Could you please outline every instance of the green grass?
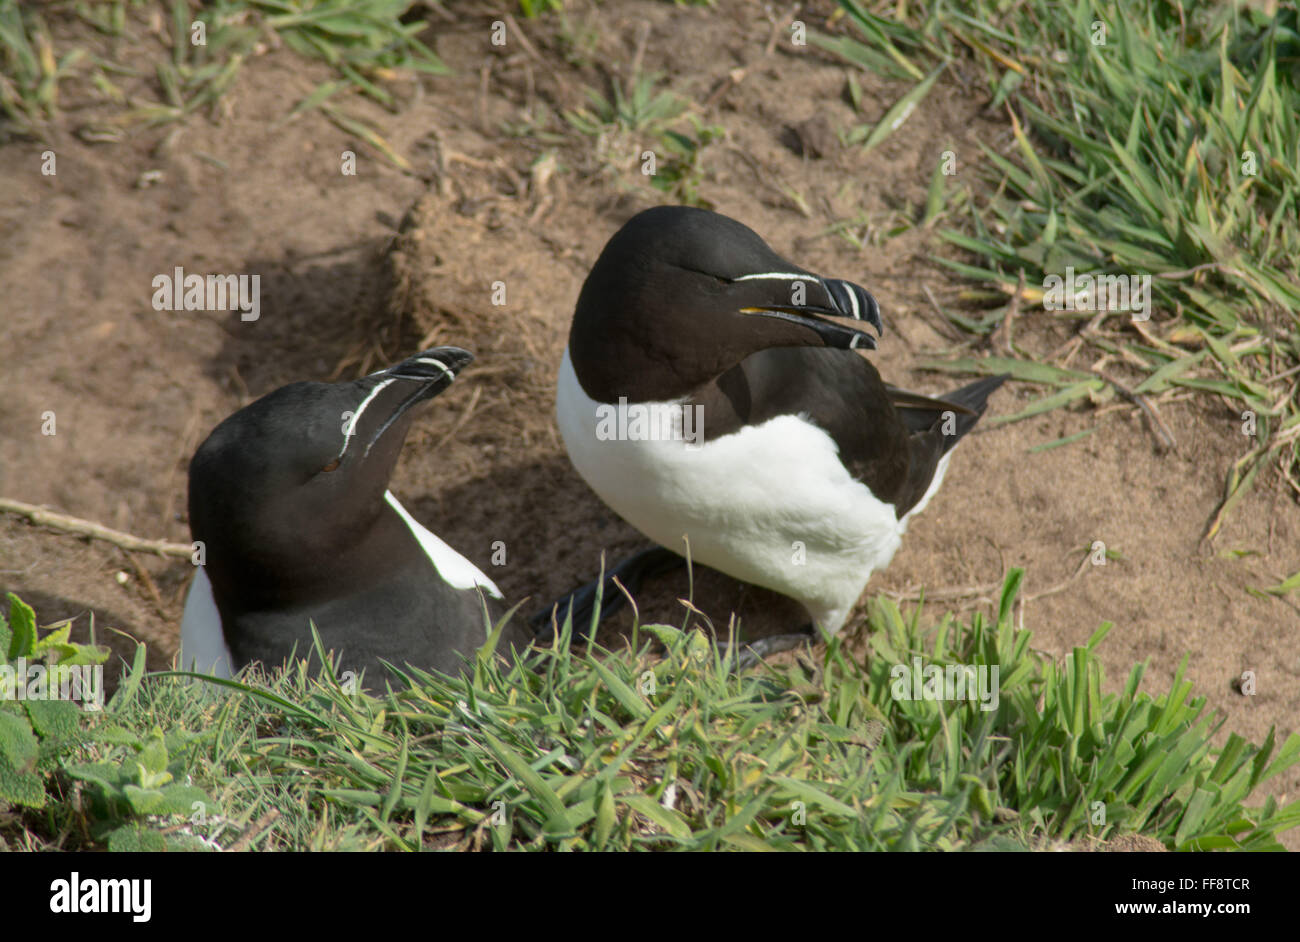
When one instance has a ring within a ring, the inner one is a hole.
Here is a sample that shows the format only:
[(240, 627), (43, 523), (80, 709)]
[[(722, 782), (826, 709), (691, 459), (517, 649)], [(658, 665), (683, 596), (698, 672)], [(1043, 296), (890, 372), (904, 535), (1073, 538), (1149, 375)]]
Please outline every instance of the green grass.
[(84, 58), (84, 50), (73, 49), (57, 57), (43, 19), (33, 13), (25, 18), (19, 7), (10, 0), (4, 0), (0, 5), (0, 115), (21, 130), (30, 130), (57, 116), (59, 82), (71, 74), (78, 62)]
[[(987, 143), (965, 163), (979, 165), (986, 188), (966, 189), (965, 225), (941, 229), (942, 238), (975, 258), (973, 262), (938, 259), (960, 275), (995, 285), (1009, 303), (979, 320), (953, 315), (953, 323), (977, 336), (995, 331), (1014, 304), (1043, 304), (1047, 276), (1076, 273), (1151, 275), (1151, 320), (1124, 324), (1125, 312), (1051, 311), (1053, 317), (1090, 323), (1080, 335), (1094, 358), (1130, 376), (1131, 391), (1147, 405), (1180, 389), (1218, 396), (1257, 421), (1225, 483), (1224, 500), (1205, 531), (1211, 538), (1263, 468), (1274, 460), (1288, 479), (1300, 458), (1300, 420), (1295, 369), (1300, 363), (1300, 116), (1300, 38), (1294, 6), (1273, 17), (1237, 4), (1190, 4), (1175, 0), (1141, 0), (1128, 4), (1036, 1), (913, 4), (904, 23), (888, 20), (857, 0), (841, 0), (850, 35), (815, 38), (818, 43), (864, 69), (916, 83), (876, 125), (859, 128), (849, 138), (874, 147), (924, 97), (937, 70), (959, 58), (974, 65), (993, 101), (1008, 114), (1012, 145), (1006, 152)], [(1083, 398), (1101, 401), (1115, 396), (1114, 385), (1088, 373), (1051, 392), (1021, 418)], [(955, 220), (938, 154), (923, 221)]]
[[(586, 89), (589, 105), (564, 113), (564, 120), (577, 132), (593, 139), (589, 146), (601, 171), (613, 179), (616, 185), (627, 188), (629, 175), (646, 176), (650, 184), (675, 202), (697, 205), (701, 202), (698, 191), (704, 174), (700, 161), (704, 149), (724, 136), (724, 128), (704, 124), (690, 109), (690, 103), (672, 91), (660, 88), (661, 76), (638, 73), (631, 78), (626, 92), (617, 77), (612, 80), (612, 95), (608, 97), (590, 88)], [(653, 173), (646, 174), (648, 158), (654, 160)]]
[[(561, 642), (507, 664), (482, 651), (464, 678), (412, 672), (380, 697), (368, 696), (327, 672), (313, 678), (303, 665), (276, 678), (191, 686), (180, 674), (145, 675), (142, 656), (103, 715), (87, 722), (83, 746), (49, 774), (45, 807), (0, 811), (0, 837), (22, 847), (155, 846), (166, 840), (255, 849), (455, 849), (756, 850), (1021, 849), (1140, 832), (1178, 849), (1279, 849), (1278, 834), (1300, 822), (1300, 802), (1246, 807), (1251, 791), (1300, 760), (1300, 735), (1252, 746), (1233, 734), (1216, 750), (1210, 740), (1221, 724), (1178, 671), (1168, 692), (1155, 698), (1138, 691), (1145, 669), (1136, 666), (1120, 694), (1103, 694), (1104, 679), (1095, 652), (1109, 625), (1059, 663), (1033, 652), (1029, 634), (1011, 626), (1021, 572), (1009, 575), (997, 612), (962, 622), (873, 602), (863, 659), (834, 639), (815, 660), (735, 675), (704, 635), (663, 626), (644, 626), (628, 650), (569, 652)], [(996, 665), (1001, 672), (996, 710), (982, 710), (978, 701), (896, 699), (894, 668), (916, 658), (928, 665)]]
[[(411, 0), (216, 0), (201, 6), (181, 0), (107, 0), (98, 4), (72, 0), (22, 9), (7, 0), (1, 0), (0, 17), (0, 113), (17, 133), (41, 137), (58, 116), (59, 84), (74, 75), (90, 82), (99, 100), (115, 107), (90, 133), (98, 140), (115, 139), (131, 128), (179, 121), (197, 113), (211, 113), (235, 82), (245, 62), (269, 42), (282, 44), (301, 56), (326, 62), (337, 75), (286, 108), (285, 121), (315, 109), (344, 130), (357, 135), (401, 168), (408, 165), (369, 124), (348, 114), (340, 105), (351, 95), (363, 95), (394, 111), (399, 106), (386, 84), (400, 75), (447, 74), (446, 66), (416, 35), (426, 28), (423, 20), (404, 25), (400, 18), (417, 5)], [(112, 61), (77, 48), (57, 53), (47, 22), (75, 17), (104, 35), (149, 43), (149, 15), (162, 11), (165, 50), (148, 64)], [(154, 101), (137, 100), (122, 89), (123, 79), (152, 78), (160, 95)], [(196, 44), (195, 23), (202, 24), (204, 43)]]

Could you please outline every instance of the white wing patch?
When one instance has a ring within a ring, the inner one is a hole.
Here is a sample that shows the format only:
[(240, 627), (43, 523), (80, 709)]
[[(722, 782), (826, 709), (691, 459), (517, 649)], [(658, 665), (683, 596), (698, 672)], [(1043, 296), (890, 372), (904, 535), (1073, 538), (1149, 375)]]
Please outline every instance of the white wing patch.
[(219, 612), (216, 606), (210, 583), (203, 568), (198, 567), (185, 604), (181, 629), (180, 669), (210, 674), (217, 677), (228, 678), (233, 676), (233, 659), (223, 634)]
[(481, 570), (413, 518), (390, 491), (386, 491), (385, 498), (389, 504), (401, 517), (418, 541), (435, 570), (444, 581), (458, 589), (469, 589), (479, 585), (497, 599), (504, 599), (501, 591)]

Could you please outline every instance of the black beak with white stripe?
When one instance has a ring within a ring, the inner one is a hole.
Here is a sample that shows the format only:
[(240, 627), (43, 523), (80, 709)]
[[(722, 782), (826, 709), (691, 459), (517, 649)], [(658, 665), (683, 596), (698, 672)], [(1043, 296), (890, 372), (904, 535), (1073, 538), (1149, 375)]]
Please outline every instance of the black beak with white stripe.
[(367, 672), (372, 682), (383, 679), (381, 662), (452, 671), (485, 640), (485, 612), (495, 619), (502, 594), (487, 576), (413, 519), (387, 487), (417, 405), (445, 390), (474, 357), (458, 347), (437, 347), (358, 380), (336, 383), (295, 383), (272, 392), (224, 420), (198, 449), (190, 466), (189, 512), (193, 538), (204, 545), (205, 564), (196, 575), (182, 628), (182, 665), (225, 675), (255, 660), (276, 667), (293, 654), (311, 654), (311, 625), (315, 624), (327, 649), (340, 654), (344, 669)]
[(857, 284), (837, 279), (821, 278), (804, 273), (784, 272), (742, 276), (738, 281), (771, 281), (788, 284), (792, 295), (799, 294), (801, 285), (805, 294), (808, 290), (824, 292), (829, 301), (823, 304), (812, 303), (792, 304), (769, 303), (758, 306), (740, 308), (742, 314), (754, 314), (793, 322), (808, 327), (820, 337), (826, 347), (845, 349), (876, 349), (876, 338), (854, 325), (834, 322), (825, 318), (849, 318), (871, 324), (881, 334), (883, 330), (878, 304), (872, 295)]
[[(360, 383), (373, 382), (375, 393), (383, 393), (389, 381), (393, 381), (393, 393), (403, 396), (370, 435), (365, 449), (366, 455), (392, 426), (405, 415), (410, 408), (437, 395), (451, 385), (460, 370), (473, 361), (473, 355), (464, 349), (453, 347), (440, 347), (422, 353), (403, 361), (388, 369), (364, 378)], [(382, 406), (377, 410), (383, 414)]]
[[(557, 388), (557, 420), (574, 467), (605, 502), (660, 547), (682, 553), (688, 544), (694, 561), (802, 601), (814, 626), (831, 633), (843, 627), (872, 571), (889, 564), (911, 517), (928, 503), (943, 478), (952, 446), (974, 426), (1003, 377), (988, 377), (938, 399), (889, 387), (859, 350), (874, 350), (882, 327), (879, 305), (867, 290), (852, 282), (816, 275), (780, 257), (750, 228), (719, 214), (688, 207), (659, 207), (638, 214), (611, 238), (582, 287)], [(680, 411), (683, 431), (688, 413), (703, 434), (693, 447), (668, 437), (612, 436), (597, 417), (612, 407)], [(640, 555), (614, 571), (624, 586), (665, 567), (664, 549)], [(582, 608), (595, 595), (587, 586), (573, 595)], [(579, 629), (589, 613), (578, 610)], [(611, 585), (606, 600), (621, 596)]]

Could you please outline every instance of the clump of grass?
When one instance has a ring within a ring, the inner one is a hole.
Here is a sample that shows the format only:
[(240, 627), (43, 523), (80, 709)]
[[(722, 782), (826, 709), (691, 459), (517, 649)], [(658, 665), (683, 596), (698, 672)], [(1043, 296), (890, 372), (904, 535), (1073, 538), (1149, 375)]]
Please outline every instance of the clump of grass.
[[(624, 651), (569, 651), (567, 623), (556, 646), (504, 663), (484, 651), (459, 678), (413, 671), (393, 679), (386, 695), (370, 697), (327, 670), (314, 677), (303, 664), (275, 678), (215, 683), (204, 693), (177, 675), (132, 676), (110, 717), (129, 731), (161, 726), (175, 744), (173, 772), (210, 791), (225, 817), (193, 832), (225, 846), (306, 849), (815, 849), (834, 850), (1025, 848), (1140, 832), (1178, 849), (1278, 849), (1277, 835), (1300, 822), (1300, 804), (1245, 807), (1251, 791), (1300, 760), (1300, 736), (1253, 746), (1233, 734), (1219, 750), (1210, 744), (1222, 721), (1206, 711), (1178, 670), (1168, 693), (1155, 697), (1139, 691), (1144, 667), (1136, 666), (1121, 694), (1103, 694), (1103, 672), (1094, 652), (1110, 625), (1058, 663), (1030, 650), (1030, 633), (1014, 630), (1011, 617), (1022, 574), (1011, 572), (993, 617), (923, 619), (921, 606), (907, 614), (879, 599), (870, 612), (865, 663), (834, 638), (817, 659), (736, 675), (705, 635), (646, 625), (664, 653), (637, 639)], [(899, 699), (896, 683), (917, 657), (934, 666), (998, 667), (996, 709), (968, 700)]]
[(566, 113), (564, 118), (578, 130), (595, 138), (610, 129), (628, 133), (659, 134), (687, 110), (688, 103), (669, 90), (657, 89), (662, 77), (654, 74), (636, 74), (630, 83), (630, 90), (625, 92), (617, 76), (612, 81), (612, 97), (608, 97), (591, 88), (585, 89), (590, 105)]
[(84, 50), (75, 49), (57, 57), (42, 16), (33, 11), (25, 14), (17, 4), (0, 5), (0, 112), (21, 133), (31, 134), (58, 115), (59, 82), (72, 73), (74, 67), (84, 56)]
[[(922, 82), (910, 95), (924, 94), (927, 68), (968, 56), (984, 76), (993, 104), (1008, 109), (1012, 147), (1010, 154), (982, 144), (983, 168), (994, 195), (971, 201), (968, 229), (942, 231), (942, 237), (976, 257), (978, 264), (939, 259), (960, 274), (995, 285), (1010, 302), (980, 322), (953, 316), (956, 325), (981, 335), (993, 331), (1015, 305), (1044, 303), (1046, 279), (1072, 269), (1081, 274), (1151, 276), (1152, 319), (1107, 325), (1121, 310), (1060, 311), (1056, 316), (1088, 322), (1078, 336), (1106, 362), (1135, 375), (1130, 393), (1146, 400), (1185, 389), (1220, 396), (1254, 428), (1225, 485), (1224, 500), (1205, 531), (1210, 538), (1265, 465), (1273, 460), (1300, 494), (1292, 473), (1300, 459), (1300, 420), (1295, 371), (1300, 362), (1300, 285), (1295, 260), (1300, 254), (1300, 93), (1294, 66), (1300, 45), (1294, 8), (1272, 15), (1232, 5), (1190, 5), (1178, 0), (1142, 0), (1135, 4), (981, 0), (961, 11), (940, 2), (914, 6), (906, 23), (878, 17), (856, 0), (840, 0), (855, 35), (819, 40), (855, 65)], [(1109, 398), (1113, 384), (1092, 375), (1040, 402), (1048, 409), (1082, 397)], [(924, 215), (929, 223), (942, 213), (943, 180), (936, 175)], [(884, 131), (861, 129), (868, 141)]]
[[(173, 13), (174, 45), (179, 61), (190, 55), (200, 60), (225, 55), (225, 64), (215, 73), (212, 65), (176, 63), (179, 79), (200, 89), (191, 100), (194, 108), (214, 102), (229, 84), (241, 64), (265, 32), (273, 33), (299, 55), (323, 60), (336, 70), (340, 77), (322, 83), (287, 112), (286, 121), (315, 109), (339, 128), (360, 138), (400, 169), (409, 170), (411, 166), (372, 125), (344, 111), (337, 102), (340, 91), (361, 94), (396, 112), (398, 103), (383, 83), (403, 73), (447, 74), (448, 68), (417, 36), (424, 28), (423, 22), (403, 23), (402, 18), (414, 5), (412, 0), (222, 0), (195, 17), (217, 35), (214, 51), (189, 45), (190, 14), (183, 0), (174, 0)], [(192, 109), (172, 93), (171, 110), (158, 112), (154, 119), (170, 120)], [(178, 85), (175, 80), (162, 82), (169, 91)]]
[[(156, 78), (162, 100), (136, 103), (118, 86), (123, 76), (137, 78), (144, 74), (136, 63), (119, 64), (75, 48), (58, 59), (41, 15), (8, 4), (0, 9), (0, 102), (4, 115), (21, 133), (36, 134), (56, 115), (59, 82), (73, 74), (76, 64), (89, 61), (88, 77), (98, 92), (111, 103), (128, 106), (89, 131), (91, 140), (115, 140), (131, 126), (170, 123), (217, 106), (249, 58), (280, 42), (299, 55), (329, 63), (338, 76), (320, 85), (286, 112), (286, 120), (315, 109), (348, 133), (355, 134), (404, 170), (409, 165), (368, 123), (349, 115), (338, 105), (344, 94), (361, 94), (394, 111), (399, 104), (385, 84), (402, 74), (446, 74), (449, 70), (418, 36), (427, 26), (423, 21), (403, 22), (417, 4), (412, 0), (217, 0), (202, 5), (184, 0), (166, 0), (164, 27), (170, 56), (161, 56), (147, 69)], [(51, 5), (74, 14), (105, 35), (143, 38), (148, 31), (147, 8), (127, 0), (109, 0), (92, 6), (80, 2)]]
[(565, 120), (576, 130), (595, 139), (593, 150), (598, 169), (625, 187), (629, 172), (647, 176), (650, 184), (679, 202), (697, 205), (701, 202), (698, 191), (704, 175), (700, 160), (705, 147), (725, 136), (722, 127), (706, 125), (688, 111), (691, 103), (669, 90), (659, 88), (660, 76), (637, 73), (633, 77), (626, 92), (617, 77), (612, 82), (612, 97), (607, 97), (592, 89), (586, 89), (590, 105), (563, 113)]

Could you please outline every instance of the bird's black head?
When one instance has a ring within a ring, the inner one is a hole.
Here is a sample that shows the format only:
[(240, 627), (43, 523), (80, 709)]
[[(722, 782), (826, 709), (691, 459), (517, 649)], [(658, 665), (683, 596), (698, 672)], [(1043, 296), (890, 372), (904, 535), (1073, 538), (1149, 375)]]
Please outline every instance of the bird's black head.
[(362, 543), (384, 511), (384, 495), (411, 420), (411, 407), (440, 393), (472, 359), (471, 353), (456, 347), (437, 347), (354, 381), (334, 383), (300, 382), (280, 388), (231, 415), (213, 431), (196, 452), (189, 469), (189, 514), (193, 539), (204, 543), (207, 571), (217, 593), (238, 583), (241, 591), (274, 592), (287, 585), (308, 586), (325, 577), (320, 563)]
[(587, 394), (598, 401), (662, 401), (682, 396), (760, 350), (791, 345), (874, 349), (876, 338), (865, 330), (867, 323), (881, 331), (879, 308), (873, 297), (857, 284), (815, 275), (778, 256), (753, 230), (723, 215), (692, 207), (666, 206), (639, 212), (610, 239), (585, 282), (578, 302), (568, 341), (574, 369)]

